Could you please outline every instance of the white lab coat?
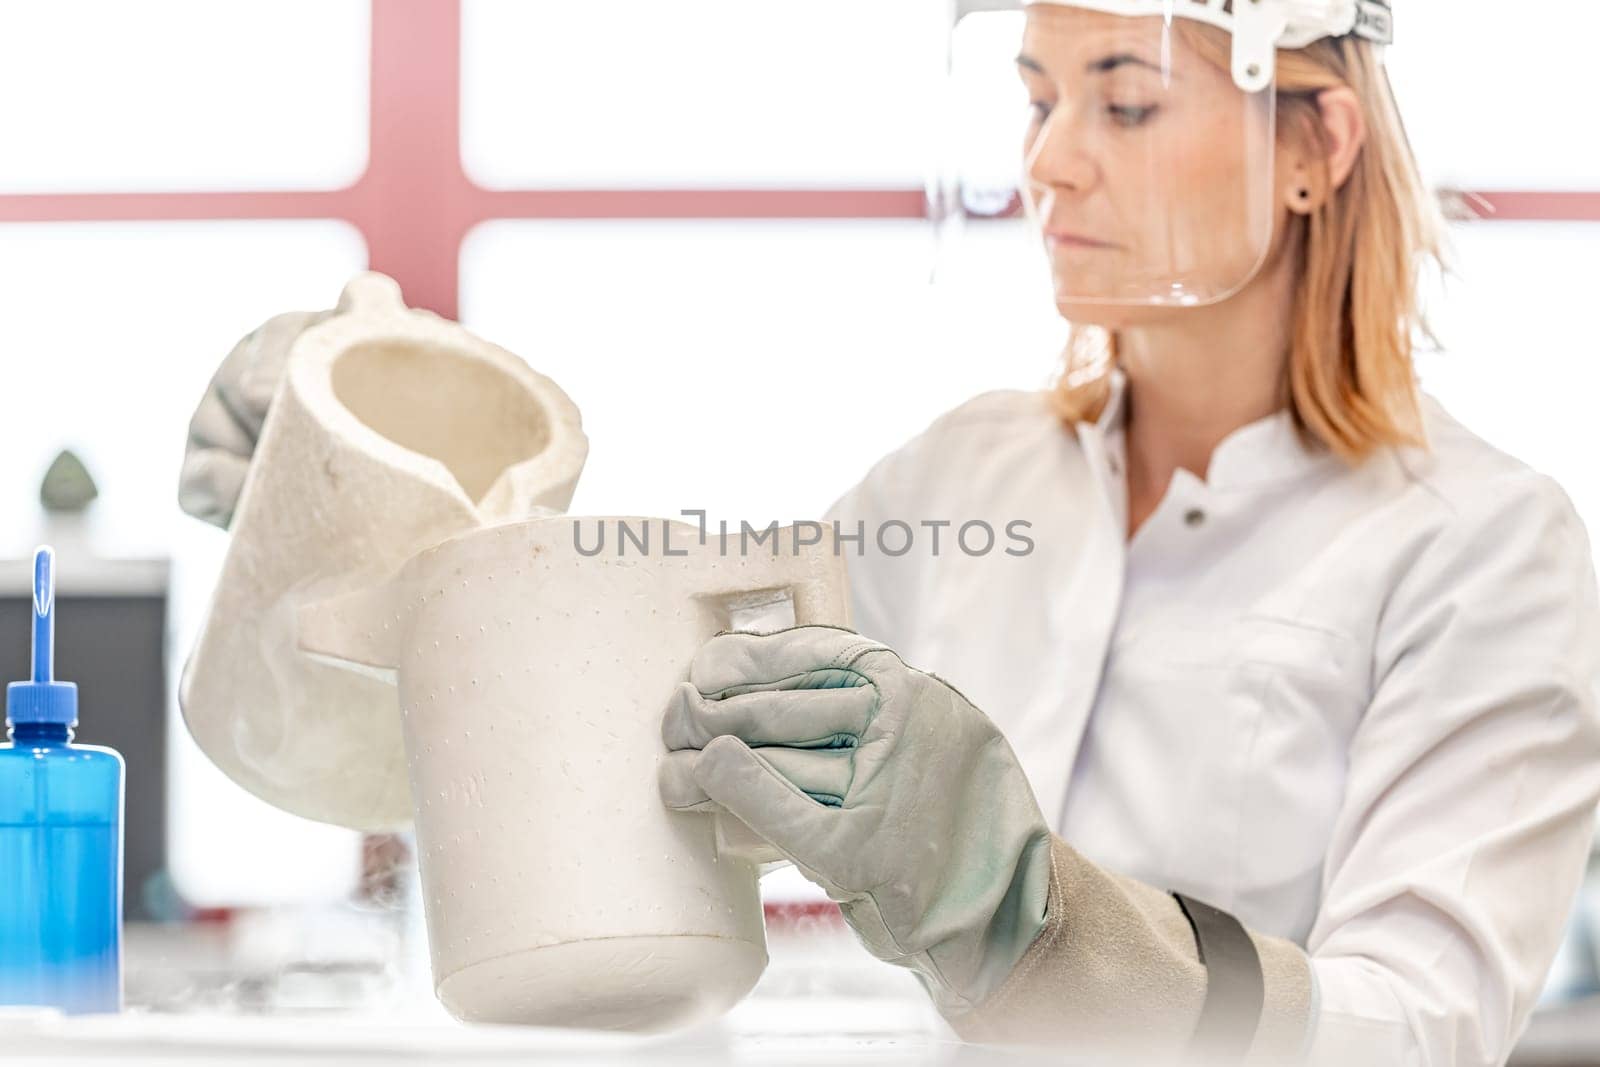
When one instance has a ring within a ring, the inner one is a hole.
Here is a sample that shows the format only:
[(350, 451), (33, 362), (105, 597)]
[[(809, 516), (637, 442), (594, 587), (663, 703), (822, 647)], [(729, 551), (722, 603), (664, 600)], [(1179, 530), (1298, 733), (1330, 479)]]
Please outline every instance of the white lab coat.
[[(1217, 446), (1205, 481), (1180, 469), (1156, 511), (1127, 543), (1121, 377), (1097, 425), (1065, 429), (1040, 391), (987, 393), (950, 412), (878, 464), (829, 511), (847, 538), (864, 525), (864, 547), (844, 540), (857, 628), (957, 687), (1004, 729), (1054, 830), (1094, 862), (1162, 888), (1183, 891), (1233, 913), (1250, 928), (1301, 943), (1311, 957), (1317, 1005), (1315, 1062), (1471, 1066), (1503, 1063), (1526, 1024), (1575, 898), (1600, 796), (1600, 616), (1588, 539), (1567, 497), (1554, 482), (1490, 447), (1425, 398), (1430, 450), (1385, 450), (1356, 469), (1299, 444), (1286, 411), (1239, 429)], [(984, 519), (998, 536), (986, 553), (982, 527), (969, 527), (966, 551), (952, 541), (959, 526)], [(1018, 519), (1036, 547), (1026, 546), (1006, 531)]]

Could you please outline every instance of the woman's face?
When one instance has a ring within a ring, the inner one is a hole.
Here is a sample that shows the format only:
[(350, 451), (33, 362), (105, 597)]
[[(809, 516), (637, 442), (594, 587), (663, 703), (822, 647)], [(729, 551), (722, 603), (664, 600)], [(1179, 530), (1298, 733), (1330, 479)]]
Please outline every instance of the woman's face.
[(1025, 197), (1044, 234), (1060, 310), (1069, 319), (1114, 327), (1147, 318), (1156, 308), (1214, 303), (1236, 292), (1257, 272), (1267, 252), (1274, 226), (1271, 91), (1248, 95), (1234, 85), (1230, 73), (1200, 55), (1160, 18), (1130, 18), (1065, 6), (1030, 5), (1017, 69), (1029, 92), (1031, 112), (1025, 136)]

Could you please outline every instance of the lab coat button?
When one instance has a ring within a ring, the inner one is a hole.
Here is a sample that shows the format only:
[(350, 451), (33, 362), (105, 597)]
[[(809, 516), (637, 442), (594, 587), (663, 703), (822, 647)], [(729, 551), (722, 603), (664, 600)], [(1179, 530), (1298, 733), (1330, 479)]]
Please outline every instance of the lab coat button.
[(1186, 513), (1184, 517), (1185, 524), (1191, 527), (1198, 527), (1204, 523), (1206, 516), (1204, 510), (1197, 508), (1191, 508)]

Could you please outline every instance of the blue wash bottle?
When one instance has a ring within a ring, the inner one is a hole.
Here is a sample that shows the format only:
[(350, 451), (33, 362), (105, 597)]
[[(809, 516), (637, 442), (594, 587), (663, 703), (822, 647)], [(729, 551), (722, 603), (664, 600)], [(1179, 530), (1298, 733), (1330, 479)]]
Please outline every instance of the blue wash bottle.
[(10, 744), (0, 744), (0, 1005), (48, 1005), (70, 1013), (115, 1012), (122, 1008), (121, 942), (124, 762), (112, 749), (72, 744), (72, 730), (77, 724), (77, 687), (54, 679), (54, 552), (48, 547), (38, 549), (34, 559), (32, 679), (8, 685), (6, 720)]

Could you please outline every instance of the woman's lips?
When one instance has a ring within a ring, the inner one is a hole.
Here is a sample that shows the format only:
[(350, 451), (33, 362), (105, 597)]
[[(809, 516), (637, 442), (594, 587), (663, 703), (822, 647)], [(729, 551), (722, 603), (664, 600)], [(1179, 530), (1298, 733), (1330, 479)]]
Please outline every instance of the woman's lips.
[(1090, 248), (1108, 249), (1118, 247), (1111, 243), (1063, 230), (1045, 230), (1046, 243), (1053, 249), (1057, 247)]

